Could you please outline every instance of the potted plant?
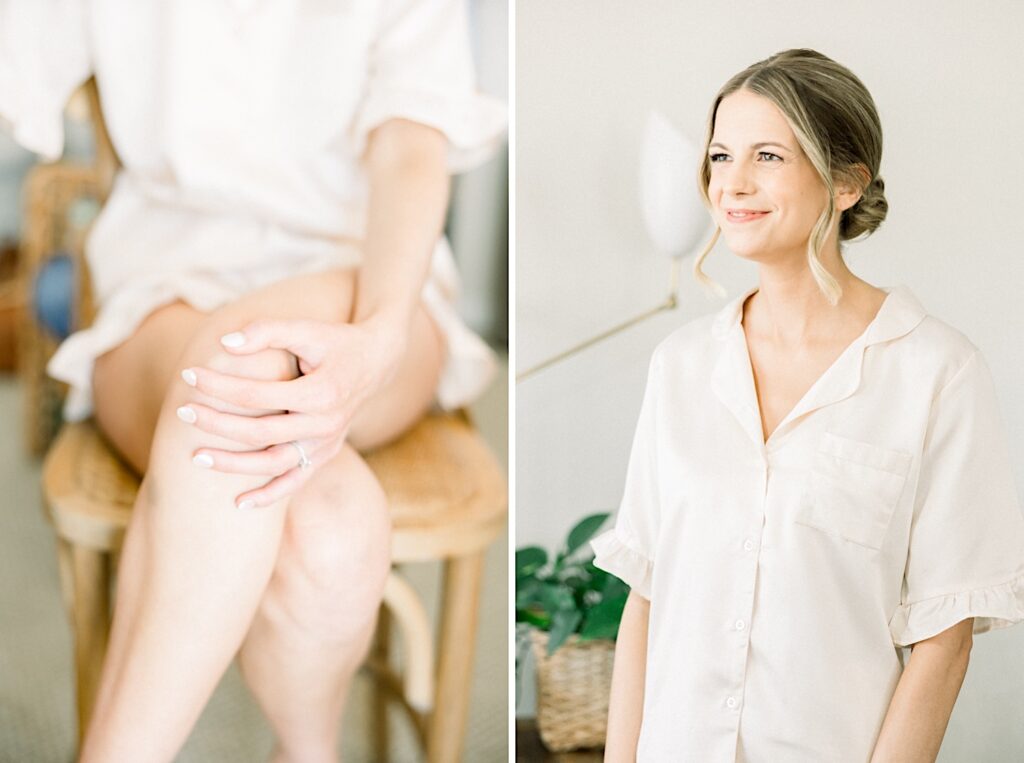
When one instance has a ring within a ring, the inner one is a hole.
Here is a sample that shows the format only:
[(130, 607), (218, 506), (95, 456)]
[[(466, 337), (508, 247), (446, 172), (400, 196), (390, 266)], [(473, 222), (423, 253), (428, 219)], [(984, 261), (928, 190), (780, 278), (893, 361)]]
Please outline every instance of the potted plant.
[(541, 738), (549, 750), (558, 751), (601, 746), (605, 737), (614, 643), (629, 589), (620, 579), (594, 566), (588, 543), (609, 517), (608, 512), (586, 516), (572, 528), (563, 547), (551, 557), (546, 550), (537, 546), (522, 547), (516, 553), (517, 684), (524, 651), (532, 647), (536, 659), (538, 692), (537, 723)]

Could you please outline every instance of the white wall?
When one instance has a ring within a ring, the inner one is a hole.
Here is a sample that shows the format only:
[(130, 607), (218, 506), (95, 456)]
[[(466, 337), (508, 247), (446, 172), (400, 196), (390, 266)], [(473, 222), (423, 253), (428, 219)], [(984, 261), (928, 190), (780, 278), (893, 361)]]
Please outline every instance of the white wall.
[[(965, 332), (983, 350), (995, 376), (1012, 439), (1019, 485), (1024, 493), (1024, 378), (1024, 315), (1019, 305), (1024, 284), (1024, 251), (1018, 229), (1024, 217), (1024, 42), (1024, 5), (866, 1), (855, 5), (794, 0), (785, 3), (576, 0), (517, 0), (516, 296), (517, 365), (520, 370), (659, 301), (667, 290), (667, 262), (655, 254), (639, 216), (637, 175), (641, 133), (649, 109), (659, 109), (699, 144), (708, 107), (720, 85), (743, 67), (788, 47), (814, 47), (850, 67), (872, 91), (886, 132), (882, 172), (890, 204), (889, 218), (873, 237), (849, 248), (848, 264), (875, 285), (907, 284), (930, 312)], [(650, 351), (674, 327), (724, 304), (707, 300), (688, 274), (681, 290), (681, 307), (517, 386), (517, 543), (556, 544), (579, 516), (617, 506)], [(1024, 627), (979, 637), (940, 761), (999, 761), (1024, 758)], [(719, 244), (704, 269), (733, 295), (757, 281), (756, 267), (740, 260)]]

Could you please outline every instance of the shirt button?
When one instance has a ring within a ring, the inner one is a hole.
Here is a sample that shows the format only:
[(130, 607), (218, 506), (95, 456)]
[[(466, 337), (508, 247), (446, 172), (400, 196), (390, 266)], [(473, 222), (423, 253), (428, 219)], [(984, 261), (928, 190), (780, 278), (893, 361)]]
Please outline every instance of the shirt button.
[(748, 552), (754, 549), (754, 545), (753, 541), (748, 539), (744, 541), (743, 545), (743, 549)]
[(745, 626), (745, 622), (741, 619), (736, 621), (735, 626), (738, 631), (740, 631), (744, 630)]
[(737, 704), (737, 700), (733, 697), (729, 697), (726, 701), (727, 706), (731, 709), (736, 708)]

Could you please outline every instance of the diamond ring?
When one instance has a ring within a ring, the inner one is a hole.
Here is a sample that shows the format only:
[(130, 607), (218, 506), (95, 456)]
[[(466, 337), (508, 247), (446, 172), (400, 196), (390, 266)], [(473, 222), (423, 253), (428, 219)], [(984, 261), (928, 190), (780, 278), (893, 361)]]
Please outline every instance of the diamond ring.
[(301, 445), (296, 441), (290, 441), (289, 444), (293, 446), (298, 450), (300, 458), (297, 465), (304, 470), (309, 468), (313, 465), (310, 459), (309, 459)]

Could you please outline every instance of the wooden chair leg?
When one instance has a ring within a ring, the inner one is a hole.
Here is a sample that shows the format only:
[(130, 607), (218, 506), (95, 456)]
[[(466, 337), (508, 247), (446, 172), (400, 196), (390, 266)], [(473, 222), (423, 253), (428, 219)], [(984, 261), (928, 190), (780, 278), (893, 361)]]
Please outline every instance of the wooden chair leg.
[[(389, 729), (388, 720), (389, 690), (382, 678), (379, 677), (372, 681), (371, 690), (371, 709), (372, 717), (371, 744), (372, 760), (384, 763), (389, 760)], [(390, 666), (391, 616), (386, 606), (381, 606), (370, 656), (371, 660), (383, 666)]]
[(58, 568), (62, 599), (69, 622), (73, 625), (75, 616), (74, 599), (74, 569), (72, 555), (72, 546), (68, 541), (57, 535), (56, 542), (58, 557)]
[(83, 739), (95, 702), (104, 656), (106, 652), (110, 626), (110, 560), (108, 552), (73, 545), (71, 550), (74, 596), (73, 622), (77, 694), (78, 728), (79, 742)]
[(470, 695), (484, 557), (483, 552), (449, 559), (445, 561), (440, 631), (436, 696), (433, 711), (428, 721), (427, 740), (427, 760), (431, 763), (455, 763), (461, 759)]

